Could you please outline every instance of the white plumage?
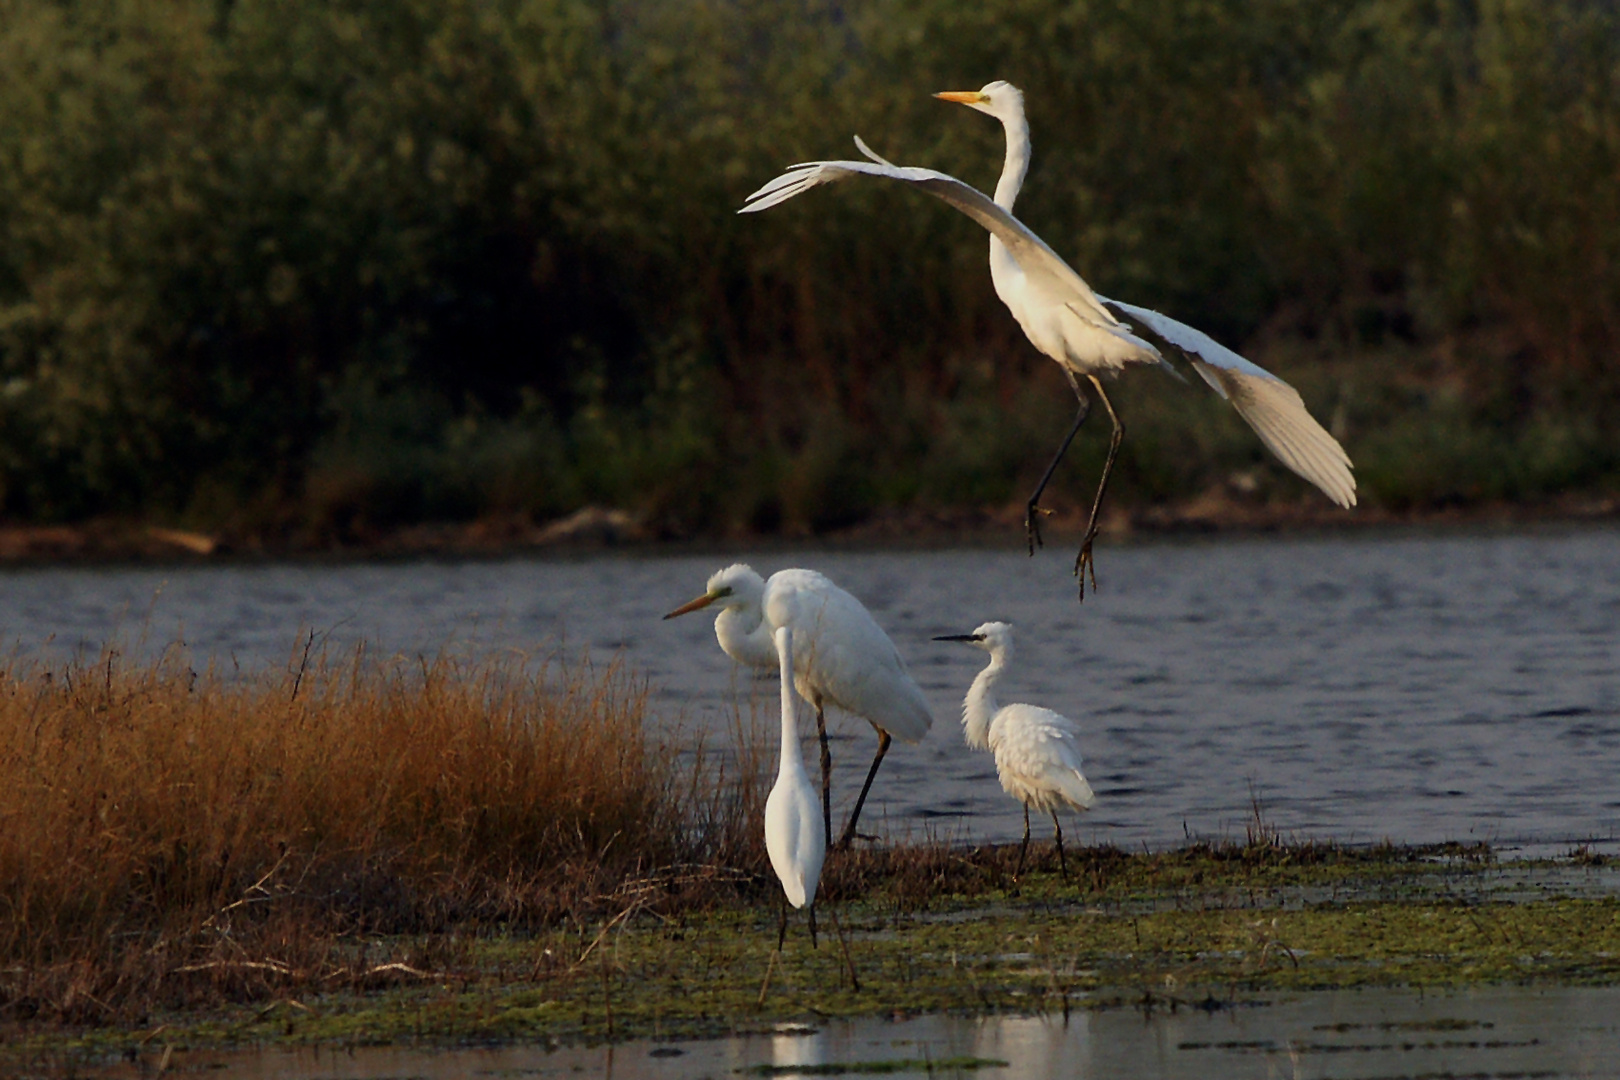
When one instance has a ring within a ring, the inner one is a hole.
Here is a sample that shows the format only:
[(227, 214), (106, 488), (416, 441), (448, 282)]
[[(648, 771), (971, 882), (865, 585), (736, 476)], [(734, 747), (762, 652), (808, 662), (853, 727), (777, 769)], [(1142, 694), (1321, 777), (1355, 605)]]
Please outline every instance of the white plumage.
[(1090, 408), (1078, 378), (1089, 379), (1114, 423), (1112, 442), (1075, 567), (1082, 599), (1098, 524), (1098, 511), (1124, 430), (1097, 376), (1139, 363), (1157, 363), (1174, 372), (1159, 350), (1161, 345), (1182, 353), (1204, 380), (1232, 405), (1279, 460), (1344, 508), (1357, 502), (1351, 461), (1339, 443), (1311, 416), (1293, 387), (1193, 328), (1154, 311), (1100, 297), (1058, 254), (1011, 214), (1030, 162), (1029, 130), (1020, 90), (1000, 80), (977, 91), (936, 94), (1000, 119), (1007, 137), (1006, 159), (993, 199), (951, 176), (930, 169), (898, 167), (873, 153), (857, 136), (856, 145), (871, 161), (822, 161), (796, 165), (752, 194), (740, 212), (766, 210), (814, 187), (862, 174), (911, 183), (968, 215), (990, 232), (990, 266), (995, 289), (1034, 346), (1061, 365), (1079, 400), (1078, 416), (1027, 505), (1026, 527), (1031, 553), (1039, 541), (1039, 497)]
[(1008, 794), (1031, 809), (1050, 812), (1066, 806), (1079, 810), (1090, 809), (1096, 798), (1081, 770), (1082, 761), (1078, 746), (1079, 729), (1072, 721), (1052, 710), (1025, 704), (1011, 704), (1000, 709), (989, 727), (988, 748), (993, 752), (1001, 785)]
[(879, 748), (838, 847), (846, 847), (855, 835), (856, 824), (873, 779), (893, 737), (916, 744), (932, 727), (931, 709), (893, 643), (860, 602), (819, 572), (803, 569), (782, 569), (766, 580), (745, 564), (735, 564), (711, 575), (704, 594), (666, 615), (666, 619), (717, 604), (722, 608), (714, 625), (721, 648), (737, 662), (758, 668), (776, 668), (780, 659), (772, 635), (783, 626), (794, 629), (793, 678), (799, 692), (815, 707), (821, 748), (823, 817), (826, 842), (830, 845), (830, 758), (825, 731), (824, 707), (829, 703), (867, 720), (879, 733)]
[(1029, 810), (1033, 808), (1052, 814), (1060, 865), (1066, 875), (1058, 810), (1066, 806), (1078, 810), (1090, 809), (1096, 798), (1082, 771), (1078, 725), (1053, 710), (1026, 704), (997, 705), (994, 689), (1012, 658), (1012, 627), (1002, 622), (986, 622), (970, 634), (939, 637), (938, 641), (964, 641), (990, 652), (990, 663), (975, 679), (963, 702), (964, 739), (970, 748), (992, 750), (1002, 788), (1025, 806), (1025, 830), (1016, 874), (1021, 873), (1030, 839)]
[(813, 904), (826, 851), (824, 827), (815, 792), (804, 767), (798, 736), (792, 663), (793, 649), (791, 628), (784, 626), (775, 631), (775, 645), (781, 657), (781, 741), (778, 777), (768, 797), (765, 809), (765, 838), (767, 853), (789, 903), (797, 909)]

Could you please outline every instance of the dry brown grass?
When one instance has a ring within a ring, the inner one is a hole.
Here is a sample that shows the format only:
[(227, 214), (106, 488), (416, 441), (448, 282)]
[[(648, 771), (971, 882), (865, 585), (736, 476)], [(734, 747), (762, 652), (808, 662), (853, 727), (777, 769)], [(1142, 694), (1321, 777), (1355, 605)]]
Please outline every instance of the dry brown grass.
[(385, 953), (357, 944), (373, 935), (538, 926), (668, 897), (684, 902), (717, 880), (750, 882), (761, 866), (758, 784), (699, 752), (678, 753), (646, 733), (645, 687), (620, 669), (512, 656), (425, 659), (311, 656), (307, 641), (286, 669), (257, 674), (193, 669), (179, 648), (148, 664), (128, 664), (116, 653), (63, 665), (13, 663), (0, 676), (0, 1016), (76, 1022), (137, 1019), (147, 1008), (260, 998), (304, 986), (368, 985), (453, 959), (421, 955), (422, 949), (454, 949), (451, 936)]

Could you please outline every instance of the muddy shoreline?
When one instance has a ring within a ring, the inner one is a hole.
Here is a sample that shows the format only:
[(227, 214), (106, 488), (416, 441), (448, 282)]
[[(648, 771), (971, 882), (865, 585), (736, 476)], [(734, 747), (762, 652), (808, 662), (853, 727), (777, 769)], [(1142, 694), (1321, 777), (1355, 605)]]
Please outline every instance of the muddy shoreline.
[[(287, 994), (204, 1012), (154, 1012), (127, 1024), (73, 1029), (13, 1021), (0, 1030), (0, 1061), (103, 1063), (149, 1057), (165, 1046), (183, 1050), (302, 1045), (582, 1045), (638, 1039), (695, 1039), (771, 1029), (776, 1024), (837, 1018), (1066, 1013), (1074, 1009), (1227, 1010), (1261, 994), (1352, 988), (1451, 988), (1492, 985), (1620, 986), (1620, 865), (1582, 848), (1552, 860), (1499, 862), (1483, 844), (1351, 849), (1328, 844), (1291, 845), (1263, 837), (1243, 845), (1200, 845), (1156, 855), (1099, 848), (1070, 852), (1065, 875), (1050, 848), (1021, 879), (1010, 875), (1013, 847), (890, 855), (891, 873), (870, 877), (835, 871), (822, 898), (819, 938), (813, 946), (802, 912), (793, 915), (780, 953), (775, 896), (724, 901), (696, 909), (661, 910), (655, 899), (636, 899), (620, 911), (521, 936), (473, 926), (446, 962), (379, 966), (365, 992)], [(356, 937), (346, 948), (363, 954), (375, 944)]]
[[(805, 547), (873, 549), (963, 547), (1016, 548), (1024, 543), (1022, 506), (882, 511), (855, 525), (824, 532), (678, 536), (658, 532), (623, 510), (593, 506), (549, 522), (513, 517), (380, 528), (360, 527), (340, 533), (292, 529), (207, 532), (111, 517), (72, 525), (0, 524), (0, 567), (281, 560), (356, 561), (423, 557), (500, 558), (539, 554), (566, 556), (613, 550), (642, 553), (765, 550)], [(1620, 520), (1620, 496), (1581, 494), (1542, 504), (1500, 503), (1393, 510), (1363, 505), (1347, 513), (1312, 501), (1295, 504), (1257, 503), (1219, 489), (1183, 503), (1108, 512), (1102, 530), (1104, 544), (1219, 535), (1334, 534), (1394, 530), (1488, 530), (1604, 524)], [(1043, 536), (1048, 545), (1061, 548), (1077, 542), (1085, 523), (1081, 509), (1073, 508), (1044, 520)]]

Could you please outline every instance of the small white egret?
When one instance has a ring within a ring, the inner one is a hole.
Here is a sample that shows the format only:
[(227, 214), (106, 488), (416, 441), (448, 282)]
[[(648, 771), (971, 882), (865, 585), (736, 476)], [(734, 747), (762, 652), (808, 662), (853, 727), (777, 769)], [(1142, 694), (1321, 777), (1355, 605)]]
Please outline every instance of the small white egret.
[(1022, 872), (1030, 840), (1030, 808), (1050, 811), (1054, 823), (1056, 847), (1062, 871), (1067, 878), (1058, 809), (1065, 805), (1080, 811), (1091, 808), (1096, 797), (1081, 770), (1081, 756), (1078, 746), (1079, 728), (1074, 722), (1051, 710), (1026, 704), (1011, 704), (998, 708), (994, 691), (1013, 654), (1012, 628), (1003, 622), (986, 622), (970, 634), (935, 637), (936, 641), (965, 641), (990, 653), (990, 663), (975, 679), (963, 702), (964, 739), (971, 749), (992, 749), (1003, 789), (1024, 805), (1025, 829), (1015, 878)]
[(721, 648), (737, 662), (757, 668), (776, 668), (779, 659), (772, 634), (782, 626), (795, 629), (794, 679), (799, 691), (815, 708), (821, 756), (824, 839), (831, 848), (830, 757), (823, 710), (828, 702), (871, 723), (879, 735), (878, 749), (852, 813), (836, 848), (847, 848), (856, 836), (856, 825), (873, 780), (893, 738), (916, 744), (933, 724), (930, 707), (889, 637), (858, 600), (816, 570), (782, 569), (766, 580), (745, 564), (736, 564), (712, 574), (702, 595), (664, 616), (666, 620), (716, 604), (722, 608), (714, 626)]
[(1110, 446), (1074, 569), (1083, 601), (1087, 570), (1096, 584), (1091, 550), (1099, 527), (1098, 514), (1125, 429), (1099, 381), (1099, 374), (1116, 374), (1127, 365), (1152, 362), (1178, 374), (1142, 333), (1181, 353), (1216, 392), (1231, 403), (1266, 446), (1287, 466), (1345, 509), (1356, 503), (1352, 463), (1339, 443), (1311, 416), (1293, 387), (1197, 330), (1154, 311), (1101, 297), (1044, 241), (1011, 214), (1030, 163), (1031, 146), (1021, 90), (1004, 81), (995, 81), (976, 91), (938, 93), (935, 97), (967, 105), (1002, 121), (1007, 141), (1004, 167), (993, 199), (951, 176), (930, 169), (898, 167), (876, 154), (857, 136), (856, 145), (871, 161), (821, 161), (796, 165), (749, 196), (740, 214), (768, 209), (814, 187), (860, 174), (908, 182), (953, 206), (990, 231), (990, 267), (994, 288), (1035, 347), (1060, 364), (1078, 399), (1077, 416), (1026, 505), (1026, 535), (1031, 555), (1040, 541), (1038, 500), (1090, 410), (1090, 401), (1078, 379), (1088, 379), (1113, 422)]
[[(785, 625), (775, 632), (775, 644), (781, 659), (781, 746), (778, 778), (768, 797), (765, 809), (765, 838), (768, 855), (789, 903), (796, 909), (813, 905), (826, 852), (824, 824), (818, 811), (816, 795), (805, 770), (800, 749), (792, 672), (793, 630)], [(810, 923), (814, 934), (813, 908)]]

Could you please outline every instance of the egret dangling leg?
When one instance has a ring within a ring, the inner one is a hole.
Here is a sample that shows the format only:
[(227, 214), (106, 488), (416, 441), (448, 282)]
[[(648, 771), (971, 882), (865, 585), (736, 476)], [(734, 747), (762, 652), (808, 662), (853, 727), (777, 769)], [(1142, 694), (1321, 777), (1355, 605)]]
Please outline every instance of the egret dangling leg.
[(869, 770), (868, 775), (843, 833), (834, 850), (847, 850), (856, 836), (856, 824), (877, 771), (892, 742), (891, 736), (885, 731), (879, 730), (880, 739), (877, 753)]
[(815, 905), (813, 901), (808, 905), (808, 924), (813, 948), (819, 948), (818, 939), (818, 932), (815, 911)]
[(1099, 528), (1099, 513), (1111, 472), (1124, 436), (1124, 428), (1103, 389), (1101, 383), (1095, 375), (1087, 375), (1112, 420), (1113, 428), (1110, 445), (1103, 472), (1096, 491), (1087, 528), (1075, 564), (1074, 573), (1079, 583), (1079, 599), (1083, 601), (1085, 593), (1085, 574), (1090, 570), (1094, 591), (1096, 585), (1092, 547)]
[(1061, 827), (1056, 808), (1053, 808), (1052, 813), (1055, 831), (1055, 843), (1060, 865), (1060, 869), (1065, 882), (1068, 878), (1062, 838)]
[(789, 905), (786, 897), (784, 894), (779, 910), (779, 923), (778, 952), (782, 949), (785, 943), (785, 937), (788, 925), (788, 917)]
[(1030, 496), (1026, 506), (1026, 538), (1028, 542), (1030, 556), (1033, 557), (1036, 547), (1044, 545), (1040, 535), (1038, 514), (1048, 514), (1052, 512), (1039, 506), (1038, 502), (1056, 469), (1089, 414), (1090, 406), (1089, 399), (1071, 371), (1066, 366), (1063, 370), (1079, 402), (1075, 420), (1045, 471), (1036, 489)]
[(1024, 812), (1025, 829), (1021, 846), (1019, 860), (1013, 876), (1015, 880), (1021, 876), (1030, 841), (1031, 835), (1029, 808), (1025, 803)]
[(830, 812), (830, 780), (831, 758), (822, 703), (818, 695), (815, 701), (817, 728), (820, 749), (821, 793), (824, 841), (826, 847), (832, 850)]

